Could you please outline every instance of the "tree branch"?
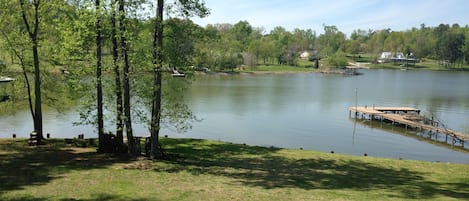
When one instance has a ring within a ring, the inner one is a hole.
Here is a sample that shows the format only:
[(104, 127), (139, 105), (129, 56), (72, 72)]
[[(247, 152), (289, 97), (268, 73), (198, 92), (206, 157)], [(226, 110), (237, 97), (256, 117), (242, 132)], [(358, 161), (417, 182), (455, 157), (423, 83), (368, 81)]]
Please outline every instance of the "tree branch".
[(24, 79), (25, 77), (25, 82), (27, 86), (27, 90), (29, 106), (31, 114), (33, 119), (35, 119), (35, 115), (34, 110), (32, 103), (31, 88), (28, 76), (26, 70), (26, 64), (25, 64), (23, 56), (15, 49), (11, 41), (4, 31), (0, 30), (1, 33), (4, 37), (8, 45), (15, 55), (20, 61), (23, 73)]

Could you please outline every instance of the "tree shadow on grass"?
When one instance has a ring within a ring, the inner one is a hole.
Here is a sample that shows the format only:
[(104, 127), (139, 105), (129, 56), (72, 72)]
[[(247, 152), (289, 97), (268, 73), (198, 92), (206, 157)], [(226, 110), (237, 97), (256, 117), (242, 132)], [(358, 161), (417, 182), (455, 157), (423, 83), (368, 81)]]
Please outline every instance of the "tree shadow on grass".
[[(91, 149), (86, 150), (69, 147), (64, 148), (60, 143), (51, 143), (48, 145), (37, 147), (33, 147), (27, 146), (26, 140), (6, 140), (0, 142), (0, 196), (8, 191), (22, 189), (28, 186), (45, 184), (55, 179), (61, 178), (60, 174), (75, 170), (85, 170), (99, 168), (104, 168), (117, 162), (129, 162), (132, 160), (125, 156), (116, 156), (108, 154), (101, 154), (97, 153)], [(40, 198), (32, 198), (29, 200), (40, 200)]]
[[(59, 199), (62, 201), (89, 201), (112, 201), (117, 200), (136, 201), (145, 201), (149, 199), (138, 199), (127, 197), (125, 197), (118, 195), (103, 194), (105, 193), (91, 196), (93, 198), (85, 199), (75, 199), (71, 198)], [(12, 199), (6, 198), (2, 199), (2, 201), (45, 201), (50, 200), (49, 198), (35, 197), (25, 196), (21, 196), (23, 197), (19, 197), (11, 198)], [(153, 197), (152, 200), (156, 200)]]
[(468, 198), (469, 183), (438, 183), (426, 180), (423, 173), (403, 168), (388, 168), (357, 160), (351, 160), (339, 159), (335, 160), (325, 159), (316, 156), (304, 157), (297, 159), (284, 157), (274, 154), (282, 149), (275, 148), (253, 147), (234, 144), (208, 143), (203, 140), (192, 140), (174, 141), (168, 139), (165, 143), (166, 150), (174, 156), (166, 161), (162, 167), (157, 167), (156, 171), (176, 172), (185, 171), (195, 174), (210, 174), (232, 178), (245, 185), (269, 189), (280, 188), (298, 188), (307, 190), (316, 189), (345, 189), (361, 191), (384, 189), (390, 189), (398, 194), (386, 195), (390, 197), (422, 199), (427, 199), (442, 196), (457, 198)]

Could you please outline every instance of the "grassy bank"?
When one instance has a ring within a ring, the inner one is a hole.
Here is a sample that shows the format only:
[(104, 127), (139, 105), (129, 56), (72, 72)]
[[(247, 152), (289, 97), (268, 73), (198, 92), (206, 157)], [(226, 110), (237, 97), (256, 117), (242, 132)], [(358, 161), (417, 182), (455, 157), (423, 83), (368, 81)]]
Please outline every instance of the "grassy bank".
[(239, 72), (269, 72), (276, 73), (274, 72), (281, 73), (294, 73), (299, 72), (297, 73), (311, 72), (315, 72), (316, 69), (311, 67), (299, 66), (292, 66), (274, 65), (263, 65), (252, 68), (247, 68), (244, 70)]
[(282, 65), (269, 63), (265, 64), (259, 64), (258, 66), (250, 67), (237, 68), (233, 70), (227, 69), (223, 71), (221, 72), (223, 73), (234, 74), (274, 74), (297, 73), (307, 73), (316, 72), (317, 70), (318, 69), (314, 68), (315, 64), (314, 62), (299, 59), (296, 66)]
[(426, 60), (413, 64), (403, 65), (398, 63), (394, 63), (372, 64), (368, 64), (368, 67), (376, 69), (403, 69), (422, 70), (445, 71), (469, 71), (469, 65), (462, 65), (458, 64), (453, 66), (446, 66), (446, 67), (443, 65), (438, 63), (438, 61), (432, 60)]
[(135, 159), (95, 153), (95, 148), (80, 148), (68, 147), (59, 140), (44, 147), (36, 148), (25, 146), (25, 140), (9, 140), (1, 139), (0, 144), (0, 200), (161, 200), (463, 200), (469, 198), (469, 166), (460, 164), (445, 164), (416, 161), (396, 160), (368, 157), (349, 156), (311, 151), (258, 147), (202, 140), (184, 139), (164, 139), (163, 144), (170, 156), (168, 160), (154, 162), (143, 159)]

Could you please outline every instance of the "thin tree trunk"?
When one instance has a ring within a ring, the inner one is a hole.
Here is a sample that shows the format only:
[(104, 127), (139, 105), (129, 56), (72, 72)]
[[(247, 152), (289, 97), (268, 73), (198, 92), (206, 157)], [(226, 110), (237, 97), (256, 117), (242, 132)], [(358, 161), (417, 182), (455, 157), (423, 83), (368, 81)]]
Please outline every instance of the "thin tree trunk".
[(257, 44), (256, 51), (256, 67), (259, 66), (260, 52), (259, 48), (259, 44)]
[(151, 133), (151, 148), (150, 157), (153, 159), (161, 158), (164, 155), (159, 145), (159, 132), (160, 128), (161, 108), (161, 101), (162, 79), (162, 75), (163, 55), (162, 51), (163, 39), (163, 10), (164, 0), (158, 0), (157, 4), (155, 28), (154, 30), (153, 53), (154, 61), (153, 59), (154, 69), (154, 82), (153, 86), (154, 92), (152, 104)]
[(43, 144), (43, 136), (42, 117), (41, 90), (40, 67), (38, 49), (38, 43), (39, 19), (39, 12), (40, 0), (33, 0), (34, 12), (34, 20), (33, 29), (31, 29), (29, 22), (26, 15), (26, 11), (25, 4), (24, 0), (20, 0), (20, 5), (22, 9), (22, 18), (32, 43), (33, 59), (33, 63), (35, 75), (35, 81), (34, 79), (35, 87), (35, 104), (33, 117), (34, 125), (34, 130), (37, 136), (37, 144), (39, 145)]
[(116, 135), (118, 140), (120, 144), (123, 144), (123, 108), (122, 87), (121, 78), (118, 60), (118, 49), (117, 32), (116, 13), (116, 9), (115, 4), (118, 3), (114, 0), (112, 2), (112, 14), (111, 18), (112, 28), (111, 32), (112, 38), (112, 42), (113, 46), (112, 47), (113, 61), (115, 77), (115, 82), (116, 104)]
[(42, 111), (41, 88), (41, 84), (40, 71), (39, 62), (37, 38), (35, 38), (33, 42), (33, 50), (35, 78), (35, 113), (34, 117), (35, 117), (34, 127), (36, 132), (37, 138), (37, 144), (39, 145), (43, 144), (42, 139), (43, 141), (43, 132), (42, 115)]
[(35, 114), (35, 110), (34, 112), (32, 101), (31, 88), (29, 78), (26, 71), (25, 64), (22, 58), (20, 58), (20, 62), (22, 67), (23, 73), (24, 79), (25, 77), (25, 82), (27, 86), (28, 100), (30, 110), (33, 120), (36, 119)]
[(122, 55), (124, 60), (124, 76), (123, 74), (124, 80), (124, 107), (125, 123), (129, 152), (132, 156), (139, 153), (135, 153), (135, 145), (133, 139), (132, 123), (131, 119), (130, 100), (130, 91), (129, 70), (130, 66), (128, 56), (128, 46), (126, 37), (125, 18), (125, 10), (124, 0), (119, 0), (120, 27)]
[(99, 143), (98, 152), (104, 152), (106, 148), (105, 147), (104, 129), (103, 114), (103, 105), (102, 82), (102, 49), (101, 16), (101, 9), (100, 0), (95, 0), (95, 5), (97, 18), (96, 25), (96, 57), (97, 61), (96, 66), (97, 90), (97, 111), (98, 131)]

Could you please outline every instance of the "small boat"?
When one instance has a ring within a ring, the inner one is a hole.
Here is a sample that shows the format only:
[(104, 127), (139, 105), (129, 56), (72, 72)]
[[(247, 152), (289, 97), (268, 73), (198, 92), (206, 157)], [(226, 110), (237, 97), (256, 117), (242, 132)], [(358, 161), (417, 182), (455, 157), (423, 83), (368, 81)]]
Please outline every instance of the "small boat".
[(173, 71), (172, 75), (171, 73), (172, 77), (185, 77), (185, 74), (183, 73), (178, 72), (177, 70), (173, 70)]
[[(13, 78), (0, 76), (0, 83), (5, 83), (14, 81), (15, 79)], [(3, 94), (5, 95), (0, 95), (0, 102), (2, 102), (10, 100), (11, 96), (7, 94)]]
[(0, 76), (0, 82), (10, 82), (16, 80), (13, 78)]
[(66, 75), (70, 74), (70, 71), (64, 68), (61, 69), (62, 74), (66, 74)]

